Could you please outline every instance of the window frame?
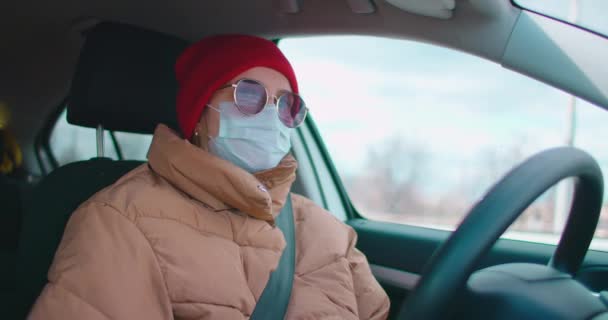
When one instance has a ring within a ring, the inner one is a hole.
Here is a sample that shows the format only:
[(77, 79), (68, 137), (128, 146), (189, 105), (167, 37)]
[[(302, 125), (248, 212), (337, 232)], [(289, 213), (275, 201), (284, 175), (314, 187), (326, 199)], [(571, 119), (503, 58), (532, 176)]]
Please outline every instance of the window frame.
[[(294, 143), (294, 151), (298, 151), (301, 143), (304, 154), (296, 154), (299, 163), (306, 161), (310, 166), (304, 165), (300, 165), (298, 169), (298, 175), (303, 176), (314, 177), (314, 186), (305, 186), (304, 193), (328, 211), (337, 218), (343, 221), (347, 221), (361, 217), (352, 203), (325, 144), (313, 119), (313, 116), (309, 113), (304, 122), (304, 124), (297, 129), (293, 139), (297, 139)], [(315, 199), (315, 194), (320, 194), (319, 199)]]
[(516, 8), (521, 9), (519, 10), (530, 12), (550, 19), (560, 23), (566, 24), (572, 27), (591, 33), (608, 40), (608, 35), (602, 33), (581, 25), (576, 24), (561, 18), (555, 17), (537, 10), (531, 9), (525, 6), (526, 5), (519, 4), (517, 0), (510, 0), (512, 5)]
[[(34, 151), (41, 174), (44, 176), (48, 174), (59, 166), (59, 165), (50, 147), (50, 137), (56, 124), (66, 105), (68, 98), (66, 95), (57, 106), (53, 108), (50, 114), (46, 118), (43, 126), (38, 132), (35, 137), (34, 144)], [(51, 168), (47, 170), (47, 166)]]

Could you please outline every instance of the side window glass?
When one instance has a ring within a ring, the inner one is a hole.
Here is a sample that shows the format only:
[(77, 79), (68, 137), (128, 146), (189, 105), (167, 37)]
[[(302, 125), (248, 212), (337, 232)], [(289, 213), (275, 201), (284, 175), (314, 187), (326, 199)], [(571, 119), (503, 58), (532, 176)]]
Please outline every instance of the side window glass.
[[(95, 129), (82, 127), (69, 124), (66, 118), (66, 110), (60, 116), (51, 133), (49, 144), (52, 152), (60, 166), (69, 163), (77, 161), (86, 160), (97, 156), (97, 141)], [(147, 151), (153, 136), (129, 133), (116, 132), (115, 136), (123, 156), (123, 159), (136, 160), (145, 160)], [(118, 159), (118, 154), (109, 132), (104, 131), (104, 156), (114, 159)]]
[[(535, 153), (556, 146), (571, 145), (585, 150), (597, 159), (604, 172), (608, 174), (608, 150), (602, 137), (608, 137), (608, 112), (547, 85), (474, 56), (444, 48), (421, 43), (383, 38), (346, 36), (290, 39), (281, 40), (280, 46), (298, 73), (300, 87), (354, 206), (360, 214), (369, 219), (444, 229), (454, 229), (474, 203), (501, 177), (511, 168)], [(566, 181), (542, 195), (517, 221), (505, 237), (545, 243), (556, 243), (564, 224), (571, 197), (572, 182)], [(608, 251), (608, 202), (606, 202), (592, 248)]]

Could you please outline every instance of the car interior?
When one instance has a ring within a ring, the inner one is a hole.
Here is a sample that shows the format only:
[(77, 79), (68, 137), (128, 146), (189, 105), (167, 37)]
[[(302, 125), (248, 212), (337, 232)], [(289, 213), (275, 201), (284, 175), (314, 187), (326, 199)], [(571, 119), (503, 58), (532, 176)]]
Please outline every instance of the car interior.
[[(5, 279), (0, 287), (0, 298), (6, 319), (24, 319), (46, 283), (46, 275), (71, 214), (81, 203), (145, 161), (124, 158), (113, 133), (121, 132), (151, 135), (159, 122), (178, 129), (174, 108), (177, 86), (173, 69), (176, 58), (187, 45), (205, 36), (220, 33), (242, 33), (258, 35), (280, 43), (281, 39), (329, 35), (367, 35), (412, 40), (455, 49), (496, 63), (608, 109), (608, 37), (520, 7), (517, 3), (505, 0), (385, 0), (352, 0), (330, 1), (308, 0), (219, 1), (98, 1), (74, 2), (61, 0), (53, 2), (9, 1), (0, 7), (4, 27), (0, 31), (0, 70), (0, 101), (11, 109), (11, 127), (23, 151), (24, 166), (17, 175), (1, 176), (0, 271)], [(314, 114), (293, 134), (293, 153), (300, 164), (293, 192), (307, 196), (353, 227), (358, 235), (358, 248), (368, 257), (372, 271), (391, 299), (390, 319), (515, 319), (608, 319), (608, 251), (588, 250), (599, 218), (604, 191), (601, 171), (592, 156), (572, 148), (551, 149), (529, 159), (499, 182), (471, 210), (456, 232), (365, 219), (353, 206), (314, 121)], [(558, 246), (498, 238), (532, 201), (553, 185), (567, 177), (579, 178), (567, 226)], [(97, 157), (60, 166), (48, 144), (52, 127), (64, 111), (70, 124), (97, 130)], [(108, 159), (104, 132), (108, 132), (117, 159)]]

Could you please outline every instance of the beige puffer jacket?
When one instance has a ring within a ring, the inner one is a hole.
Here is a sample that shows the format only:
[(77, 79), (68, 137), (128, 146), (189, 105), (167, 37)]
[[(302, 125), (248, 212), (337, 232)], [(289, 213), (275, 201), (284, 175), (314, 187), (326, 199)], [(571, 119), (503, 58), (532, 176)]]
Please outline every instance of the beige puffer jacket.
[[(48, 275), (48, 282), (29, 315), (30, 319), (248, 319), (272, 272), (276, 267), (285, 243), (282, 232), (271, 225), (286, 199), (295, 176), (296, 161), (289, 155), (275, 168), (252, 175), (243, 170), (192, 145), (161, 124), (156, 131), (148, 157), (150, 163), (140, 166), (81, 205), (70, 219)], [(286, 319), (386, 319), (390, 303), (387, 296), (372, 275), (365, 256), (355, 248), (356, 232), (304, 197), (291, 194), (296, 228), (296, 268), (292, 294)]]

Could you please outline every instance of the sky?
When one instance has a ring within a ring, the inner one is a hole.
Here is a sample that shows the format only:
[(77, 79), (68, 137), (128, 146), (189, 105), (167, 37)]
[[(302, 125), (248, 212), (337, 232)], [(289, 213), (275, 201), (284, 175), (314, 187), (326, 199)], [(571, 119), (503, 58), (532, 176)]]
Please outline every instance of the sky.
[[(411, 144), (423, 147), (430, 155), (428, 161), (431, 168), (425, 187), (429, 193), (445, 192), (488, 164), (488, 154), (497, 154), (511, 163), (502, 166), (505, 171), (515, 163), (508, 154), (518, 149), (524, 158), (549, 147), (564, 145), (568, 137), (570, 96), (566, 93), (477, 57), (445, 48), (409, 41), (369, 37), (342, 36), (336, 37), (285, 39), (279, 45), (292, 64), (298, 75), (300, 90), (341, 174), (348, 176), (356, 175), (367, 169), (366, 157), (370, 150), (380, 150), (391, 138), (398, 137)], [(608, 135), (608, 112), (578, 98), (576, 102), (576, 126), (575, 145), (591, 153), (608, 173), (608, 149), (605, 145)], [(479, 186), (483, 191), (494, 181), (488, 181)]]

